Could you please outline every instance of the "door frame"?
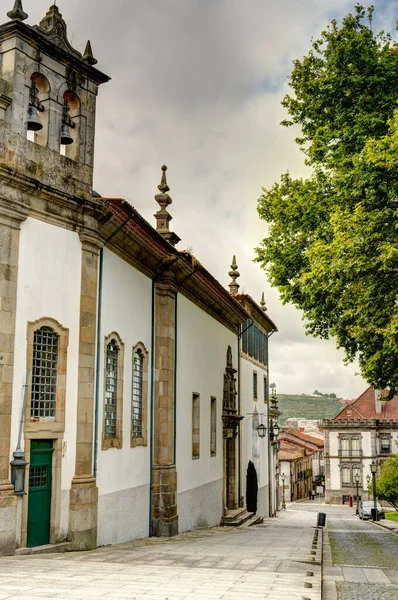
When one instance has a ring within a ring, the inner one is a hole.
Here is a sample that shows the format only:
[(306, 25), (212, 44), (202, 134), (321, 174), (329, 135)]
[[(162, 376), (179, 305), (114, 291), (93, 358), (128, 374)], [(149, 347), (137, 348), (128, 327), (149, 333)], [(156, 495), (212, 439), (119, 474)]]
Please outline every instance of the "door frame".
[(30, 463), (31, 447), (31, 440), (51, 440), (53, 443), (52, 466), (51, 500), (50, 505), (50, 527), (49, 544), (55, 544), (60, 542), (61, 484), (62, 443), (63, 439), (63, 433), (60, 438), (53, 435), (46, 435), (42, 432), (38, 431), (37, 433), (25, 435), (25, 446), (26, 461), (29, 463), (26, 469), (25, 490), (27, 490), (27, 494), (23, 496), (22, 505), (21, 533), (20, 546), (25, 548), (27, 544), (28, 508), (29, 482)]

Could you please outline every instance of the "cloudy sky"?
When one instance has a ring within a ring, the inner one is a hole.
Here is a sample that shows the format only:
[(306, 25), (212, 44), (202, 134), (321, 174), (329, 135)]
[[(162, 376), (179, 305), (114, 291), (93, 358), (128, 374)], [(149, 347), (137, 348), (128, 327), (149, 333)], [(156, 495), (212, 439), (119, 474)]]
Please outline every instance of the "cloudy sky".
[[(259, 300), (264, 290), (270, 317), (277, 323), (279, 332), (270, 339), (271, 379), (282, 393), (312, 393), (314, 389), (347, 397), (357, 396), (366, 386), (354, 365), (343, 366), (343, 351), (336, 351), (334, 342), (306, 338), (300, 312), (289, 306), (282, 306), (276, 290), (270, 288), (264, 273), (253, 261), (254, 248), (266, 233), (266, 225), (257, 218), (256, 205), (262, 186), (269, 187), (287, 169), (295, 176), (305, 175), (302, 155), (294, 144), (295, 132), (278, 125), (286, 115), (279, 103), (288, 89), (286, 82), (294, 60), (308, 52), (311, 37), (317, 35), (333, 17), (339, 19), (354, 8), (354, 0), (56, 0), (68, 26), (69, 40), (82, 53), (89, 38), (100, 69), (112, 77), (111, 82), (101, 87), (98, 100), (95, 187), (103, 196), (125, 196), (152, 224), (157, 206), (153, 198), (160, 180), (160, 166), (166, 162), (173, 203), (171, 229), (181, 237), (180, 249), (191, 248), (199, 260), (227, 287), (232, 254), (236, 254), (239, 269), (241, 290)], [(392, 32), (398, 15), (398, 0), (374, 0), (377, 10), (376, 25)], [(31, 24), (38, 23), (50, 5), (50, 0), (22, 0)], [(14, 0), (1, 0), (1, 6), (9, 10)]]

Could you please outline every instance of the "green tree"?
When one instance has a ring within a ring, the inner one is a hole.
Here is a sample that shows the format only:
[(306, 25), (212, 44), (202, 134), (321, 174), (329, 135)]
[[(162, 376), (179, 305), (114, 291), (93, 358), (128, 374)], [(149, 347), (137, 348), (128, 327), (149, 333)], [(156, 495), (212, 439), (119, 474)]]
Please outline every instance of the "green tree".
[(307, 56), (295, 61), (289, 83), (295, 95), (286, 95), (282, 103), (291, 117), (281, 124), (299, 126), (302, 134), (296, 140), (305, 154), (305, 163), (313, 170), (308, 178), (293, 179), (287, 172), (270, 189), (264, 189), (258, 203), (259, 216), (268, 223), (268, 235), (256, 250), (257, 259), (268, 273), (271, 284), (277, 287), (284, 303), (290, 302), (303, 311), (307, 333), (326, 339), (334, 335), (338, 346), (345, 349), (347, 363), (358, 357), (363, 377), (377, 388), (398, 388), (398, 251), (397, 247), (398, 185), (398, 96), (398, 47), (387, 33), (375, 34), (372, 28), (373, 8), (365, 9), (358, 4), (354, 13), (345, 17), (340, 27), (334, 20), (313, 44)]
[[(380, 473), (376, 478), (376, 492), (379, 499), (385, 500), (390, 504), (398, 511), (398, 454), (391, 454), (383, 464)], [(371, 490), (371, 483), (370, 488)]]

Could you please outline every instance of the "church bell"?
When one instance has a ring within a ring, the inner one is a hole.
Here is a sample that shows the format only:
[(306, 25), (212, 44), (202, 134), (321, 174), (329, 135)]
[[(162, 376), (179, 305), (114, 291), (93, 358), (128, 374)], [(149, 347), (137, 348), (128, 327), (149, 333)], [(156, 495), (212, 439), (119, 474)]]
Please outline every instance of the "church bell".
[(61, 145), (68, 145), (73, 144), (74, 140), (70, 134), (70, 128), (75, 126), (73, 122), (69, 116), (69, 106), (66, 100), (64, 102), (62, 122), (61, 131)]
[(36, 107), (34, 106), (29, 106), (28, 110), (27, 129), (29, 131), (40, 131), (43, 127), (43, 126), (39, 119), (38, 115), (38, 111)]
[(69, 145), (73, 143), (74, 141), (70, 133), (69, 127), (67, 123), (62, 123), (61, 132), (61, 145)]

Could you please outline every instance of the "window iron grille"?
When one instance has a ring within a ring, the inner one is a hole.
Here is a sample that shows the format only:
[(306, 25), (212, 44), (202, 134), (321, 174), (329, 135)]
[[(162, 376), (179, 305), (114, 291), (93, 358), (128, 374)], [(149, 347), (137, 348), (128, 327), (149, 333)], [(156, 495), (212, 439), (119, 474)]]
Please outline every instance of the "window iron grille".
[(32, 375), (31, 406), (31, 417), (36, 418), (55, 417), (56, 413), (56, 400), (58, 357), (58, 336), (50, 327), (43, 327), (34, 332), (33, 356)]
[(47, 466), (38, 466), (34, 467), (31, 467), (29, 473), (29, 489), (35, 488), (46, 487), (47, 485)]
[(119, 349), (115, 340), (113, 338), (110, 343), (107, 344), (106, 353), (106, 378), (105, 401), (105, 423), (104, 430), (105, 438), (110, 439), (116, 439), (117, 407), (118, 379), (118, 357)]
[(133, 375), (133, 390), (132, 425), (132, 438), (143, 438), (143, 424), (142, 420), (143, 410), (143, 375), (144, 357), (141, 351), (139, 350), (134, 354)]

